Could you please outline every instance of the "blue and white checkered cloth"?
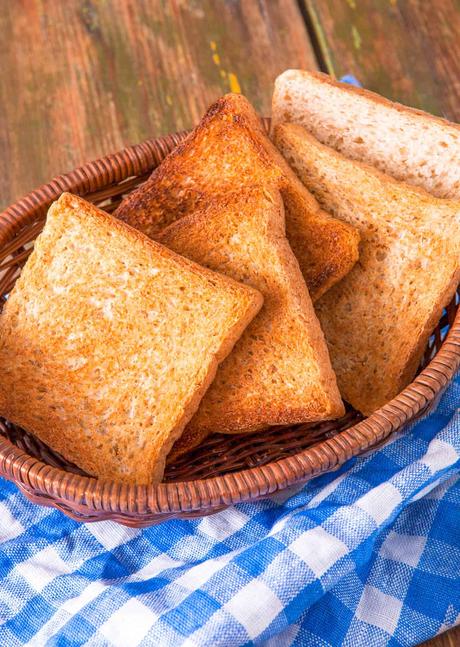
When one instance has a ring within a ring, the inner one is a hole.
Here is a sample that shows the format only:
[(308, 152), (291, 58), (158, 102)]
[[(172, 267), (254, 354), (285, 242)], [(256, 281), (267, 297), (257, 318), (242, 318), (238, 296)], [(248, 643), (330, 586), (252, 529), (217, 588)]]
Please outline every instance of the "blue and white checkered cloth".
[(0, 646), (13, 647), (20, 645), (100, 646), (239, 645), (367, 647), (414, 645), (460, 622), (460, 412), (460, 377), (447, 390), (435, 412), (416, 423), (380, 451), (348, 462), (341, 470), (313, 479), (298, 491), (251, 504), (241, 504), (210, 517), (187, 521), (175, 520), (144, 530), (128, 529), (111, 522), (80, 525), (56, 511), (31, 505), (10, 483), (0, 480)]

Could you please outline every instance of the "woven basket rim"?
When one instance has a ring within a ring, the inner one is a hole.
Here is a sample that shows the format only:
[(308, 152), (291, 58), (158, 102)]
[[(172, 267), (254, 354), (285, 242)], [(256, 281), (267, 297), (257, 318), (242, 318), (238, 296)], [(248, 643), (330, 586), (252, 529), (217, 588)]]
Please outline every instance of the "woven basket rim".
[[(82, 505), (99, 516), (96, 520), (109, 518), (124, 522), (123, 515), (162, 515), (202, 510), (207, 512), (235, 503), (259, 498), (324, 472), (337, 468), (347, 460), (370, 448), (425, 411), (442, 392), (460, 365), (460, 310), (459, 308), (447, 336), (436, 355), (414, 381), (392, 400), (366, 419), (332, 437), (294, 455), (263, 465), (204, 479), (148, 485), (130, 485), (81, 476), (48, 465), (19, 448), (6, 438), (0, 436), (0, 474), (13, 481), (28, 494), (38, 491), (48, 499), (47, 505)], [(0, 250), (13, 239), (19, 230), (44, 215), (49, 204), (66, 190), (83, 196), (124, 180), (147, 172), (163, 158), (187, 133), (182, 132), (151, 139), (90, 162), (64, 175), (60, 175), (14, 203), (0, 214)], [(265, 119), (267, 129), (270, 121)]]

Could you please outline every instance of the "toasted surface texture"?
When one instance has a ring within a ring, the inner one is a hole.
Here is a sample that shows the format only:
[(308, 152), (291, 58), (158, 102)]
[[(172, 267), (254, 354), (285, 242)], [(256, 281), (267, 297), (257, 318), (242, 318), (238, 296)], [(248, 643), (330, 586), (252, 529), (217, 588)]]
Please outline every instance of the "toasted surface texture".
[(329, 75), (298, 70), (287, 70), (276, 79), (272, 109), (273, 125), (284, 122), (293, 122), (304, 126), (321, 142), (341, 152), (347, 157), (368, 163), (400, 180), (421, 187), (438, 197), (460, 199), (460, 126), (415, 109), (391, 102), (374, 93), (335, 81)]
[(250, 432), (270, 426), (337, 418), (344, 414), (344, 410), (328, 355), (327, 347), (300, 269), (285, 236), (282, 198), (276, 188), (252, 187), (209, 203), (205, 208), (169, 226), (158, 238), (163, 244), (195, 261), (254, 287), (264, 295), (264, 306), (245, 331), (232, 352), (218, 369), (216, 377), (187, 428), (183, 438), (202, 438), (204, 433), (214, 432), (233, 433)]
[(226, 356), (262, 303), (262, 296), (254, 290), (191, 263), (75, 196), (64, 194), (50, 208), (45, 227), (6, 304), (0, 319), (0, 414), (34, 433), (52, 448), (94, 476), (126, 482), (145, 484), (161, 480), (166, 455), (197, 407), (204, 392), (214, 377), (218, 362)]
[(124, 200), (114, 215), (152, 237), (172, 222), (207, 204), (209, 198), (265, 182), (275, 182), (281, 191), (285, 202), (287, 235), (314, 300), (348, 272), (357, 259), (358, 235), (353, 228), (332, 218), (320, 209), (317, 203), (290, 169), (264, 132), (261, 122), (250, 103), (241, 95), (229, 94), (216, 101), (209, 109), (196, 129), (167, 157), (146, 182)]
[(283, 124), (276, 128), (275, 137), (280, 150), (322, 205), (332, 213), (359, 228), (361, 236), (360, 260), (349, 274), (317, 302), (316, 309), (327, 340), (342, 396), (356, 408), (366, 414), (370, 414), (399, 393), (413, 378), (431, 333), (440, 318), (443, 308), (453, 296), (460, 279), (460, 202), (435, 198), (421, 189), (399, 182), (368, 165), (352, 161), (320, 143), (303, 128), (295, 124)]

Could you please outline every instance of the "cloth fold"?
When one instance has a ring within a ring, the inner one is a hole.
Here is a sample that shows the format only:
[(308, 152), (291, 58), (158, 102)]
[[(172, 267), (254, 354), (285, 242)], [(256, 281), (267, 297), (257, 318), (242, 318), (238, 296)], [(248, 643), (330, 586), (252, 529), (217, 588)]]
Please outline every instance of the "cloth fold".
[(308, 645), (353, 646), (414, 645), (460, 622), (460, 411), (460, 378), (456, 376), (434, 411), (411, 425), (379, 451), (347, 462), (340, 470), (313, 479), (296, 492), (284, 492), (259, 502), (238, 505), (215, 515), (193, 520), (173, 520), (145, 530), (129, 529), (111, 522), (79, 525), (55, 510), (38, 507), (28, 502), (11, 483), (0, 480), (0, 645), (73, 645), (133, 647), (139, 645)]

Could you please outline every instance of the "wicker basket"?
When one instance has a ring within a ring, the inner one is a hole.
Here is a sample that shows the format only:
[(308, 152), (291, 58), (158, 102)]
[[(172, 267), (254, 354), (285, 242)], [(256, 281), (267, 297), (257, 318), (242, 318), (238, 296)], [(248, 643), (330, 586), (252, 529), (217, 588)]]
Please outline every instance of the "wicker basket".
[[(167, 469), (164, 482), (157, 486), (132, 486), (111, 482), (101, 482), (82, 473), (76, 466), (69, 464), (31, 435), (0, 418), (0, 474), (13, 481), (30, 500), (43, 505), (54, 506), (73, 518), (82, 521), (114, 520), (133, 527), (144, 527), (170, 518), (200, 516), (212, 513), (234, 503), (256, 499), (336, 468), (348, 459), (380, 444), (403, 425), (426, 411), (438, 398), (460, 364), (460, 314), (456, 313), (458, 299), (452, 301), (435, 330), (425, 354), (422, 370), (412, 384), (396, 398), (365, 420), (351, 409), (341, 421), (274, 429), (259, 434), (236, 436), (214, 435), (203, 445)], [(42, 229), (48, 206), (65, 190), (82, 196), (110, 212), (116, 208), (123, 197), (146, 179), (151, 172), (186, 134), (179, 133), (145, 142), (100, 159), (59, 177), (23, 198), (0, 214), (0, 294), (4, 302), (30, 252), (33, 241)], [(442, 332), (448, 324), (451, 330), (444, 340)]]

